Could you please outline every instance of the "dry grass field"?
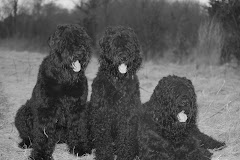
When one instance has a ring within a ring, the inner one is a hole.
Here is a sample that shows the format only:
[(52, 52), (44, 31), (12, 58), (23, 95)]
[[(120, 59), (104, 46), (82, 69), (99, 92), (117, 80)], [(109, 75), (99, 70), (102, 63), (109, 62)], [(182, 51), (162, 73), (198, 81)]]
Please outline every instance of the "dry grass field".
[[(161, 78), (170, 74), (173, 74), (186, 77), (192, 80), (197, 94), (197, 101), (199, 106), (198, 125), (201, 131), (219, 140), (226, 142), (227, 146), (226, 148), (220, 151), (214, 151), (213, 160), (240, 160), (240, 71), (230, 65), (218, 66), (207, 66), (196, 68), (195, 64), (189, 64), (179, 65), (160, 60), (157, 62), (145, 62), (138, 74), (141, 85), (141, 98), (142, 102), (146, 102), (150, 97), (156, 85)], [(38, 68), (44, 56), (44, 55), (37, 53), (23, 52), (19, 52), (0, 49), (0, 160), (26, 160), (30, 152), (29, 149), (23, 150), (17, 147), (17, 143), (21, 140), (18, 137), (18, 133), (13, 123), (17, 109), (29, 99), (37, 78)], [(93, 155), (87, 155), (83, 157), (75, 157), (69, 154), (68, 154), (66, 145), (62, 144), (57, 146), (54, 155), (55, 160), (93, 160)], [(97, 60), (93, 58), (86, 72), (89, 82), (89, 96), (91, 92), (91, 85), (92, 81), (95, 76), (98, 66)]]

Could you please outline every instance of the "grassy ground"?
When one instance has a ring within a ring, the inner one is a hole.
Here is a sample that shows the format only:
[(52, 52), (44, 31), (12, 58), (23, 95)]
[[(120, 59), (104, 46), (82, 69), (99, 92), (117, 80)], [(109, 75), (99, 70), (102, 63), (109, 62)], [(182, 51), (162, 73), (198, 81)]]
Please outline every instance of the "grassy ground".
[[(212, 159), (217, 160), (240, 160), (240, 84), (240, 72), (228, 65), (222, 66), (221, 67), (213, 66), (201, 67), (197, 69), (194, 64), (179, 65), (160, 61), (158, 62), (145, 62), (138, 74), (141, 85), (141, 98), (142, 102), (146, 102), (150, 97), (155, 86), (162, 77), (171, 74), (173, 74), (186, 77), (192, 80), (197, 94), (197, 99), (199, 106), (198, 125), (201, 131), (219, 140), (227, 142), (227, 147), (220, 151), (213, 151), (214, 155)], [(38, 68), (44, 55), (38, 53), (20, 52), (11, 51), (0, 49), (0, 133), (0, 160), (26, 160), (30, 152), (28, 149), (24, 150), (18, 148), (17, 144), (20, 140), (18, 137), (18, 133), (13, 123), (17, 109), (29, 99), (37, 78)], [(57, 160), (93, 160), (93, 155), (87, 155), (84, 157), (78, 157), (78, 158), (68, 154), (66, 145), (62, 144), (57, 146), (53, 156)], [(92, 81), (95, 76), (98, 66), (97, 60), (93, 58), (86, 72), (89, 82), (89, 92), (91, 92), (91, 85)]]

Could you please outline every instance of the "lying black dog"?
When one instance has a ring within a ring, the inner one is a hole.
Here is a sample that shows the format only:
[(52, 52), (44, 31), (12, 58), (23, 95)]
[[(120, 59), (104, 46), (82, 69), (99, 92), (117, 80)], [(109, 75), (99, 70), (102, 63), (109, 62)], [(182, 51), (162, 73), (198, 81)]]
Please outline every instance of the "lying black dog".
[(213, 154), (206, 149), (212, 149), (221, 147), (225, 145), (225, 143), (219, 142), (208, 136), (200, 132), (196, 124), (196, 120), (198, 108), (196, 102), (196, 95), (191, 81), (185, 78), (174, 76), (168, 76), (159, 81), (149, 101), (144, 104), (143, 107), (145, 111), (142, 116), (138, 135), (140, 151), (139, 158), (142, 160), (209, 160)]
[(33, 90), (31, 99), (26, 102), (17, 112), (15, 119), (15, 125), (19, 132), (19, 136), (23, 141), (18, 145), (22, 148), (27, 147), (32, 147), (33, 149), (29, 158), (36, 160), (48, 160), (53, 159), (52, 156), (56, 143), (60, 142), (64, 142), (68, 145), (70, 152), (80, 155), (91, 152), (91, 147), (88, 146), (87, 131), (85, 114), (88, 89), (87, 79), (85, 75), (85, 70), (89, 62), (91, 55), (91, 50), (90, 48), (91, 40), (83, 28), (78, 25), (59, 25), (56, 31), (49, 39), (48, 43), (51, 49), (50, 55), (45, 58), (40, 66), (36, 85)]
[(131, 28), (124, 27), (118, 26), (120, 27), (110, 27), (105, 31), (105, 35), (100, 41), (101, 52), (99, 60), (100, 66), (97, 75), (92, 84), (92, 93), (90, 101), (90, 110), (89, 117), (91, 117), (90, 125), (91, 125), (92, 138), (96, 149), (96, 160), (112, 160), (116, 155), (118, 160), (133, 160), (136, 155), (138, 150), (137, 141), (138, 120), (137, 113), (141, 105), (140, 99), (139, 82), (136, 73), (140, 67), (142, 62), (142, 58), (140, 54), (140, 46), (136, 35)]

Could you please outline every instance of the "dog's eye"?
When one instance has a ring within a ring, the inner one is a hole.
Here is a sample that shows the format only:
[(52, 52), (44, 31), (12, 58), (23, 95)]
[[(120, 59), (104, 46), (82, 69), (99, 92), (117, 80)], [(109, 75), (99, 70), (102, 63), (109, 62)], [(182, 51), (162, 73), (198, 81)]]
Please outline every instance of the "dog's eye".
[(183, 106), (187, 106), (189, 103), (189, 101), (185, 100), (187, 101), (182, 101), (181, 105)]

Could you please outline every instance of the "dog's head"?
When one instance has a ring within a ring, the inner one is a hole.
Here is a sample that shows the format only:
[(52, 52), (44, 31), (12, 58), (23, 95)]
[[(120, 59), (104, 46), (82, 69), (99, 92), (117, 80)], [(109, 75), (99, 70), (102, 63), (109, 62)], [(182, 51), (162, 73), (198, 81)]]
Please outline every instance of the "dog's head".
[(137, 71), (140, 67), (142, 62), (142, 57), (140, 53), (140, 48), (138, 39), (136, 35), (133, 30), (133, 29), (127, 27), (119, 26), (117, 27), (109, 27), (107, 28), (103, 37), (99, 42), (101, 50), (99, 61), (100, 61), (100, 68), (109, 75), (113, 77), (121, 79), (121, 78), (129, 76), (135, 75)]
[(185, 78), (174, 76), (168, 76), (161, 79), (155, 89), (153, 94), (150, 99), (151, 106), (150, 111), (152, 116), (152, 120), (160, 127), (163, 135), (172, 139), (173, 137), (177, 138), (183, 134), (187, 133), (187, 129), (191, 127), (196, 124), (197, 108), (196, 99), (196, 95), (191, 81)]
[(50, 36), (48, 40), (48, 44), (51, 50), (51, 54), (57, 59), (59, 65), (64, 69), (71, 70), (72, 72), (76, 72), (83, 73), (86, 68), (90, 60), (91, 56), (91, 40), (84, 29), (85, 28), (83, 28), (76, 24), (65, 24), (63, 25), (58, 25), (56, 31)]

